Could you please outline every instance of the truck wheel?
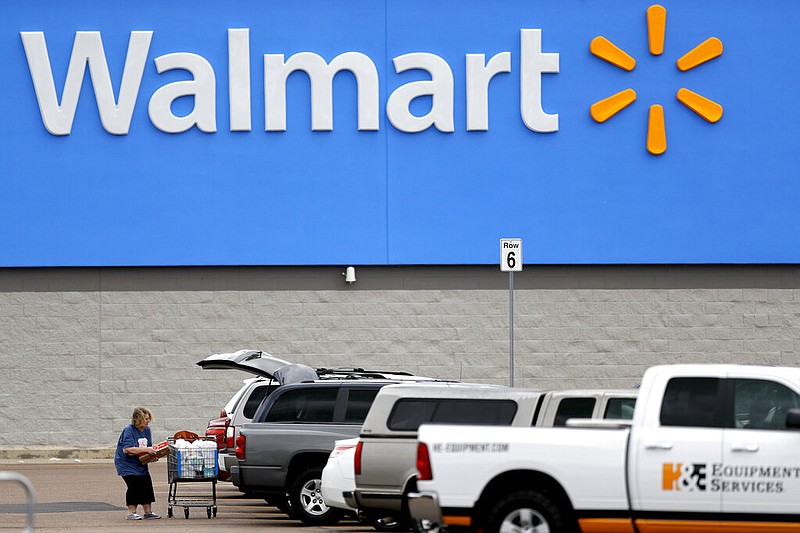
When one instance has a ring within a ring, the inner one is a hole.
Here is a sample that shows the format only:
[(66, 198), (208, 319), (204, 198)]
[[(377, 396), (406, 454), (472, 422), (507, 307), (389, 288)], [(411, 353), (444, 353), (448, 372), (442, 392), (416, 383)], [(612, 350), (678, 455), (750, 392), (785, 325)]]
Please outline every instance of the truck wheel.
[(486, 531), (490, 533), (503, 533), (515, 531), (524, 531), (532, 533), (552, 533), (568, 531), (573, 531), (565, 522), (564, 514), (553, 501), (545, 493), (529, 490), (522, 490), (508, 494), (499, 500), (489, 513), (489, 526)]
[(296, 514), (293, 511), (287, 495), (282, 496), (271, 496), (265, 498), (266, 503), (275, 507), (286, 515), (291, 518), (297, 518)]
[(321, 485), (321, 468), (312, 468), (299, 475), (294, 481), (290, 489), (289, 496), (290, 505), (295, 517), (299, 519), (306, 525), (312, 526), (325, 525), (333, 525), (339, 522), (343, 516), (344, 511), (340, 509), (329, 507), (323, 500), (320, 489)]

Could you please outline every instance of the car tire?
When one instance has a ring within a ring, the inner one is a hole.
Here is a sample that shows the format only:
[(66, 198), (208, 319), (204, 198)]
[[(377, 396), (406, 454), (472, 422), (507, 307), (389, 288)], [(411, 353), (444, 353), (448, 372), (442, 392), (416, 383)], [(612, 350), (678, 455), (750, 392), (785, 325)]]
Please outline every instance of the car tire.
[(289, 494), (289, 502), (295, 517), (305, 524), (310, 526), (333, 525), (339, 522), (344, 515), (343, 510), (327, 506), (320, 493), (322, 468), (310, 468), (295, 478), (291, 486)]
[(280, 495), (275, 495), (264, 498), (267, 504), (275, 507), (282, 512), (291, 518), (297, 518), (292, 508), (289, 500), (288, 495), (278, 496)]
[(520, 490), (509, 494), (499, 499), (489, 513), (487, 533), (497, 533), (511, 530), (536, 532), (540, 531), (559, 532), (571, 532), (575, 529), (569, 524), (564, 513), (548, 494), (533, 490)]

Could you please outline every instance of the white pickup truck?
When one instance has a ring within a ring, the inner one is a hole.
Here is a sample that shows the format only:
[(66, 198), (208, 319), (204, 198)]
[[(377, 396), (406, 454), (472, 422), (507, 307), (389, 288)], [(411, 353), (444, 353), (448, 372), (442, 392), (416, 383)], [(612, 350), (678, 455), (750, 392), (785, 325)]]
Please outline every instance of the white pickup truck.
[(425, 527), (460, 527), (492, 533), (503, 531), (611, 533), (698, 532), (777, 532), (800, 531), (800, 368), (733, 365), (668, 365), (649, 368), (644, 375), (632, 421), (599, 421), (571, 420), (564, 428), (541, 428), (421, 425), (418, 436), (418, 491), (407, 496), (411, 516)]

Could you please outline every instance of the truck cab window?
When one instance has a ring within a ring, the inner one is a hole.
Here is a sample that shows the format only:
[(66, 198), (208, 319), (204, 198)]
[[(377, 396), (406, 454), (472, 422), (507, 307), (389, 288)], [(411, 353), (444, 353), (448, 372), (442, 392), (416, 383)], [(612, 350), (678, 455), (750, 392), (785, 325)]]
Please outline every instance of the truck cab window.
[(791, 409), (800, 407), (800, 396), (782, 384), (768, 380), (746, 379), (734, 379), (734, 397), (735, 423), (736, 427), (751, 429), (770, 429), (775, 430), (786, 429), (786, 413)]
[(695, 377), (689, 378), (678, 377), (670, 379), (668, 383), (664, 395), (660, 415), (660, 421), (663, 426), (706, 427), (724, 427), (724, 404), (721, 390), (722, 380), (718, 378), (707, 378)]
[(378, 392), (378, 389), (349, 389), (348, 394), (345, 416), (345, 423), (363, 423), (370, 408)]

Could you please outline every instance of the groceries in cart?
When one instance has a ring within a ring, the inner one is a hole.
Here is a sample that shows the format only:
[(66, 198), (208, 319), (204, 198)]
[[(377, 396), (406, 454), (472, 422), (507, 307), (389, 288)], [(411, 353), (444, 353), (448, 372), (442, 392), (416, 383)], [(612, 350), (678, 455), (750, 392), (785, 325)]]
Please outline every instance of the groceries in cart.
[(177, 477), (186, 478), (212, 478), (217, 476), (217, 446), (215, 441), (211, 440), (202, 440), (188, 441), (183, 439), (179, 439), (174, 442), (176, 473)]
[[(169, 439), (169, 451), (167, 468), (169, 485), (168, 506), (168, 517), (172, 518), (174, 514), (173, 507), (184, 507), (184, 517), (189, 519), (189, 507), (205, 507), (209, 519), (217, 514), (216, 493), (216, 487), (218, 471), (218, 452), (216, 441), (212, 438), (200, 437), (193, 433), (182, 430)], [(208, 487), (207, 491), (201, 487)], [(183, 487), (179, 492), (179, 486)]]

